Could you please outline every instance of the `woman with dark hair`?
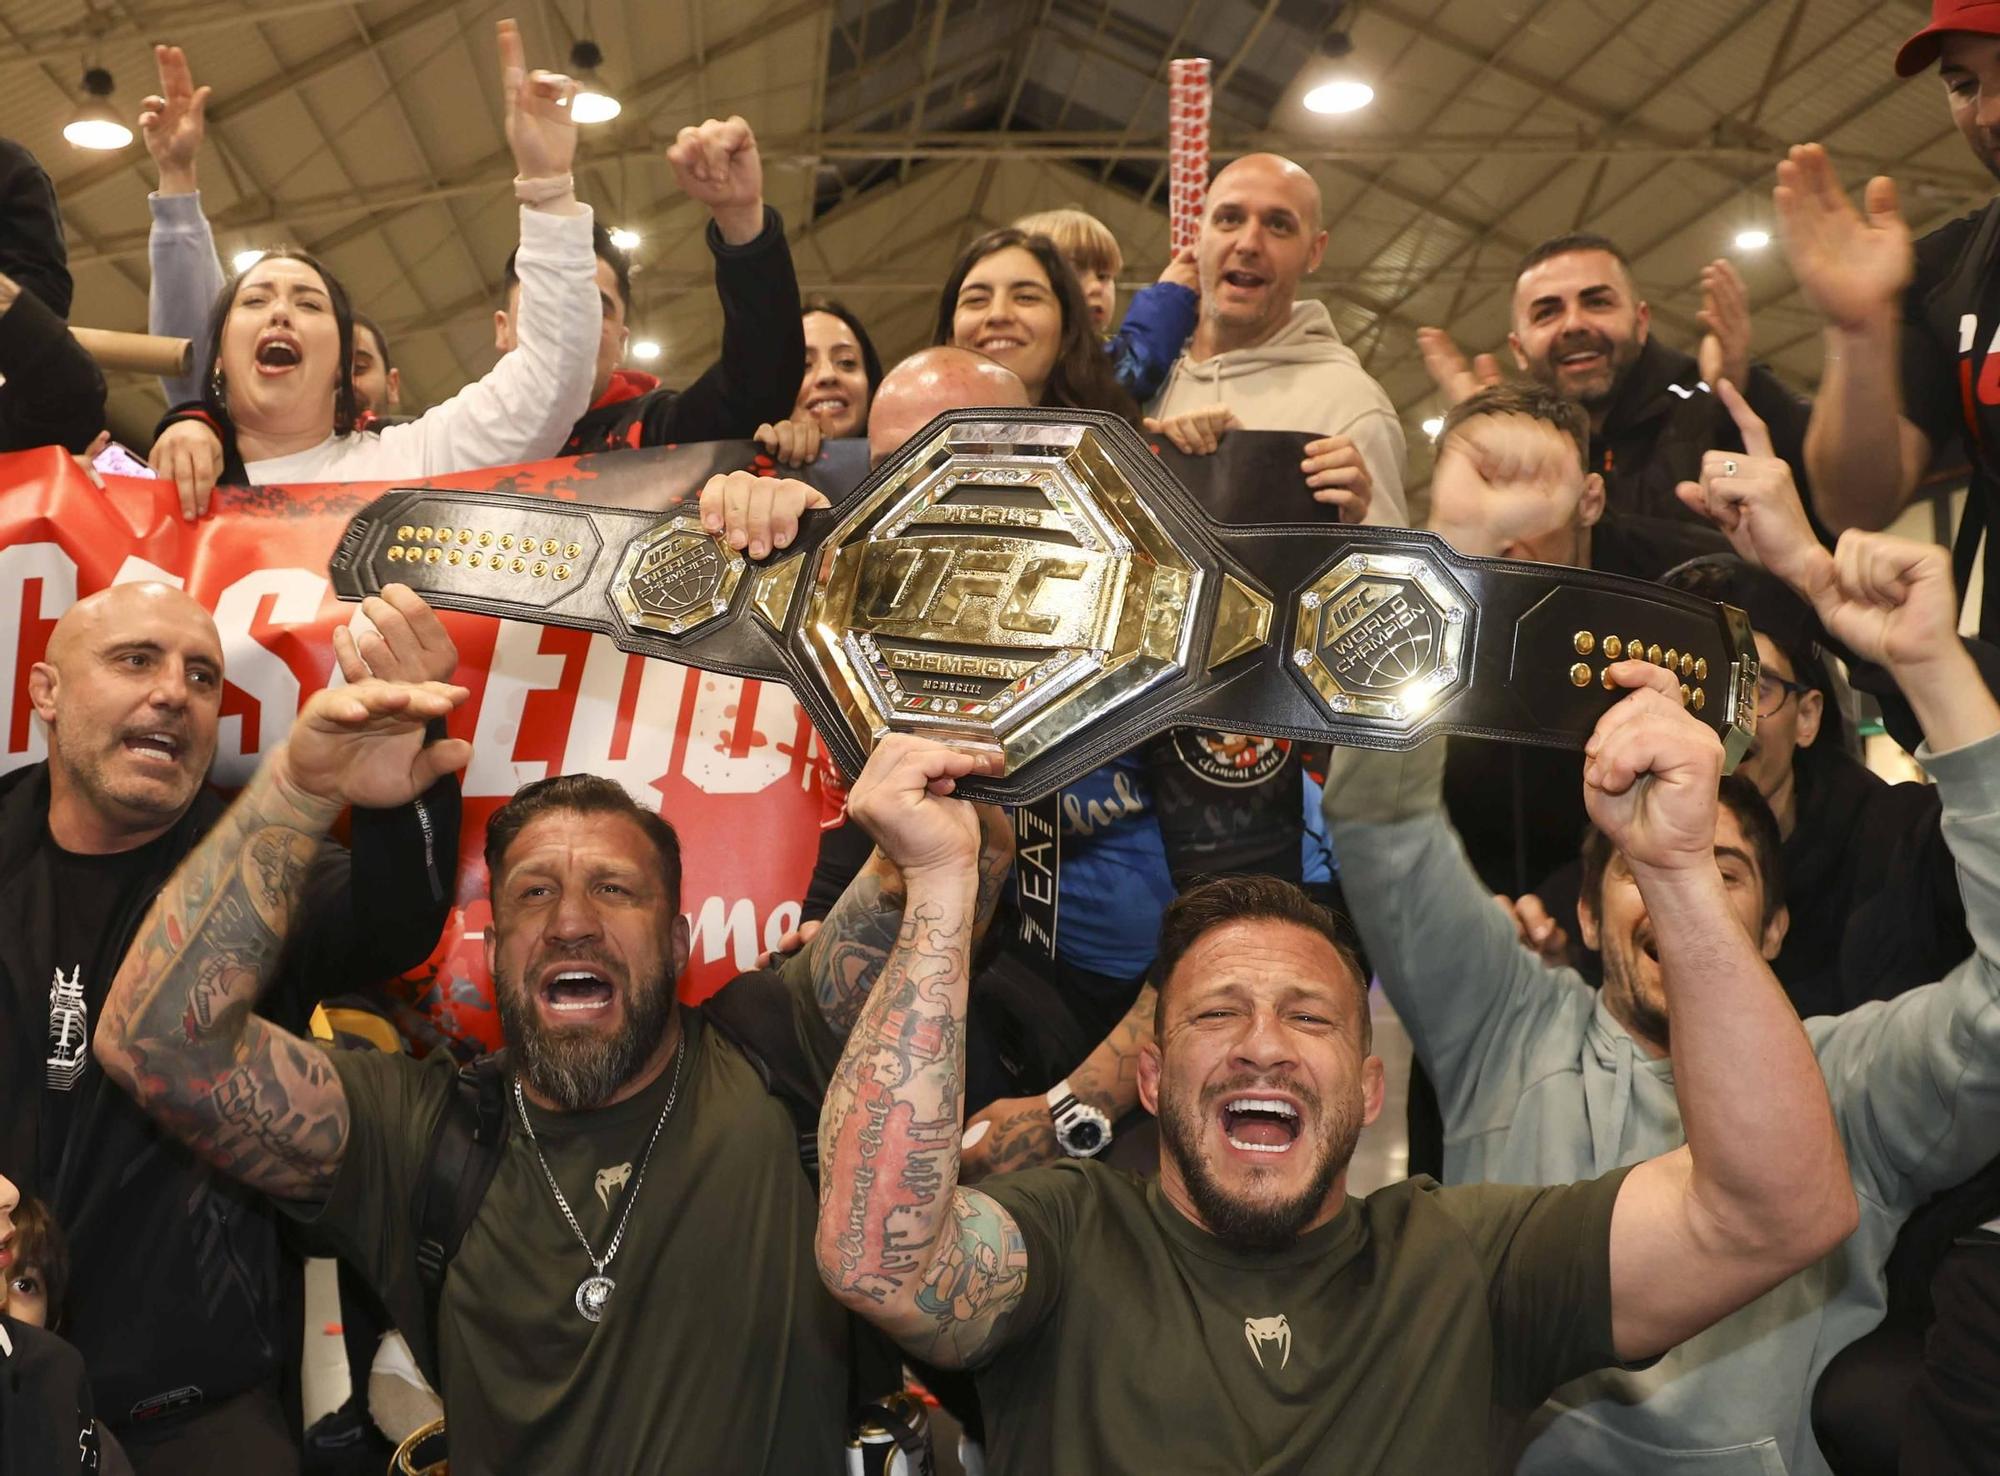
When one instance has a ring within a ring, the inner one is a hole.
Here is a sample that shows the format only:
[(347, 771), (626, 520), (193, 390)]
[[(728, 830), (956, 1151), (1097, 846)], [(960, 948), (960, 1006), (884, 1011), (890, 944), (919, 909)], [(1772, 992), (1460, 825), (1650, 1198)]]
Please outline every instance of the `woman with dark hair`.
[(962, 254), (941, 293), (934, 343), (956, 345), (984, 353), (1020, 375), (1035, 405), (1109, 411), (1137, 424), (1139, 407), (1121, 385), (1094, 332), (1090, 308), (1074, 272), (1049, 237), (1006, 227), (977, 238)]
[(213, 314), (199, 379), (201, 400), (170, 415), (151, 453), (152, 469), (178, 483), (185, 515), (201, 516), (213, 486), (223, 476), (250, 484), (419, 477), (536, 459), (558, 452), (590, 399), (601, 321), (590, 210), (575, 199), (570, 168), (576, 137), (567, 104), (576, 84), (562, 75), (526, 70), (519, 32), (511, 20), (499, 24), (508, 139), (516, 161), (522, 237), (516, 265), (525, 287), (518, 347), (482, 379), (413, 422), (360, 431), (353, 377), (354, 315), (345, 291), (331, 271), (301, 251), (270, 251), (226, 284)]
[(865, 436), (871, 399), (884, 371), (867, 331), (851, 310), (835, 300), (816, 295), (804, 299), (802, 321), (805, 344), (804, 375), (791, 416), (784, 421), (759, 425), (754, 437), (779, 464), (798, 466), (817, 460), (822, 439)]

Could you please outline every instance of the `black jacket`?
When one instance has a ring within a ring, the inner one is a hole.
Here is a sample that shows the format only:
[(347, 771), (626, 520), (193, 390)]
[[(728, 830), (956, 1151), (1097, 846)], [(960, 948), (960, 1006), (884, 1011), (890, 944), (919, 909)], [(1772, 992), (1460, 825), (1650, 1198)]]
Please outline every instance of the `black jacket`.
[[(66, 1330), (86, 1358), (100, 1414), (116, 1428), (132, 1421), (133, 1411), (178, 1389), (197, 1388), (208, 1404), (265, 1382), (298, 1354), (285, 1340), (277, 1218), (268, 1203), (209, 1168), (151, 1119), (91, 1061), (74, 1088), (62, 1142), (43, 1123), (50, 981), (30, 971), (54, 900), (45, 857), (49, 787), (46, 762), (0, 777), (0, 1163), (0, 1171), (49, 1203), (70, 1240), (73, 1267)], [(446, 778), (413, 806), (352, 814), (353, 851), (326, 845), (308, 877), (302, 919), (259, 1009), (280, 1026), (302, 1033), (316, 1000), (413, 968), (431, 953), (452, 903), (460, 801), (456, 778)], [(86, 998), (93, 1030), (110, 983), (151, 902), (172, 872), (226, 811), (225, 798), (206, 788), (164, 840), (150, 876), (132, 886), (91, 962)]]
[[(1605, 477), (1608, 507), (1621, 512), (1675, 520), (1699, 520), (1675, 495), (1677, 483), (1697, 479), (1703, 453), (1711, 449), (1743, 450), (1741, 437), (1725, 406), (1703, 386), (1696, 358), (1650, 338), (1616, 388), (1601, 431), (1593, 432), (1590, 451), (1592, 468)], [(1788, 389), (1769, 369), (1753, 363), (1744, 392), (1748, 402), (1769, 427), (1775, 451), (1790, 464), (1802, 495), (1810, 507), (1803, 448), (1812, 403)]]
[(72, 452), (84, 451), (105, 427), (106, 384), (94, 359), (69, 333), (65, 324), (32, 291), (23, 290), (0, 318), (0, 424), (0, 452), (56, 445)]
[(800, 294), (780, 215), (767, 205), (763, 230), (751, 241), (739, 246), (727, 244), (712, 221), (705, 238), (716, 261), (716, 288), (723, 312), (722, 344), (719, 359), (683, 392), (658, 387), (635, 397), (601, 400), (582, 415), (561, 454), (570, 455), (633, 447), (752, 437), (759, 425), (790, 416), (802, 381), (805, 355)]

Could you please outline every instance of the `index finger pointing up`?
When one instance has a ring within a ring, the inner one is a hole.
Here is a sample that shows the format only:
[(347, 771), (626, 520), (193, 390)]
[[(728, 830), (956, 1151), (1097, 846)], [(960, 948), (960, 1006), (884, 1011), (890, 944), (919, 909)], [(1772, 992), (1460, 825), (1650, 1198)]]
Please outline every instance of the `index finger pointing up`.
[(1766, 424), (1758, 417), (1736, 386), (1726, 379), (1718, 380), (1715, 389), (1737, 426), (1748, 454), (1767, 457), (1775, 456), (1775, 452)]
[(501, 19), (496, 27), (504, 87), (510, 98), (518, 91), (525, 77), (525, 54), (519, 28), (513, 19)]

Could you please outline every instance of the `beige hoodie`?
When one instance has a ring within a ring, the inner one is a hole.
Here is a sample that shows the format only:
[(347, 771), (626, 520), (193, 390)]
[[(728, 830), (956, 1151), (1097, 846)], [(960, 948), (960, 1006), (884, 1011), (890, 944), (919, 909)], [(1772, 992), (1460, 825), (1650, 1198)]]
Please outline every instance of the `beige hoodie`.
[(1359, 447), (1373, 483), (1373, 496), (1366, 523), (1408, 526), (1405, 486), (1406, 440), (1390, 399), (1341, 339), (1324, 305), (1317, 301), (1295, 302), (1290, 321), (1265, 344), (1227, 351), (1197, 363), (1182, 353), (1148, 414), (1161, 418), (1216, 404), (1226, 404), (1245, 429), (1348, 435)]

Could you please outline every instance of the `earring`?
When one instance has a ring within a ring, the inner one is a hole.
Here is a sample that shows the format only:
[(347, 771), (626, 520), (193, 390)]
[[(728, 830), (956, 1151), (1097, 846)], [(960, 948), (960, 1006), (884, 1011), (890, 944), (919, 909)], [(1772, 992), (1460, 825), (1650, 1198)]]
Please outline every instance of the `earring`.
[(219, 360), (212, 371), (210, 383), (211, 397), (218, 406), (226, 405), (226, 386)]

